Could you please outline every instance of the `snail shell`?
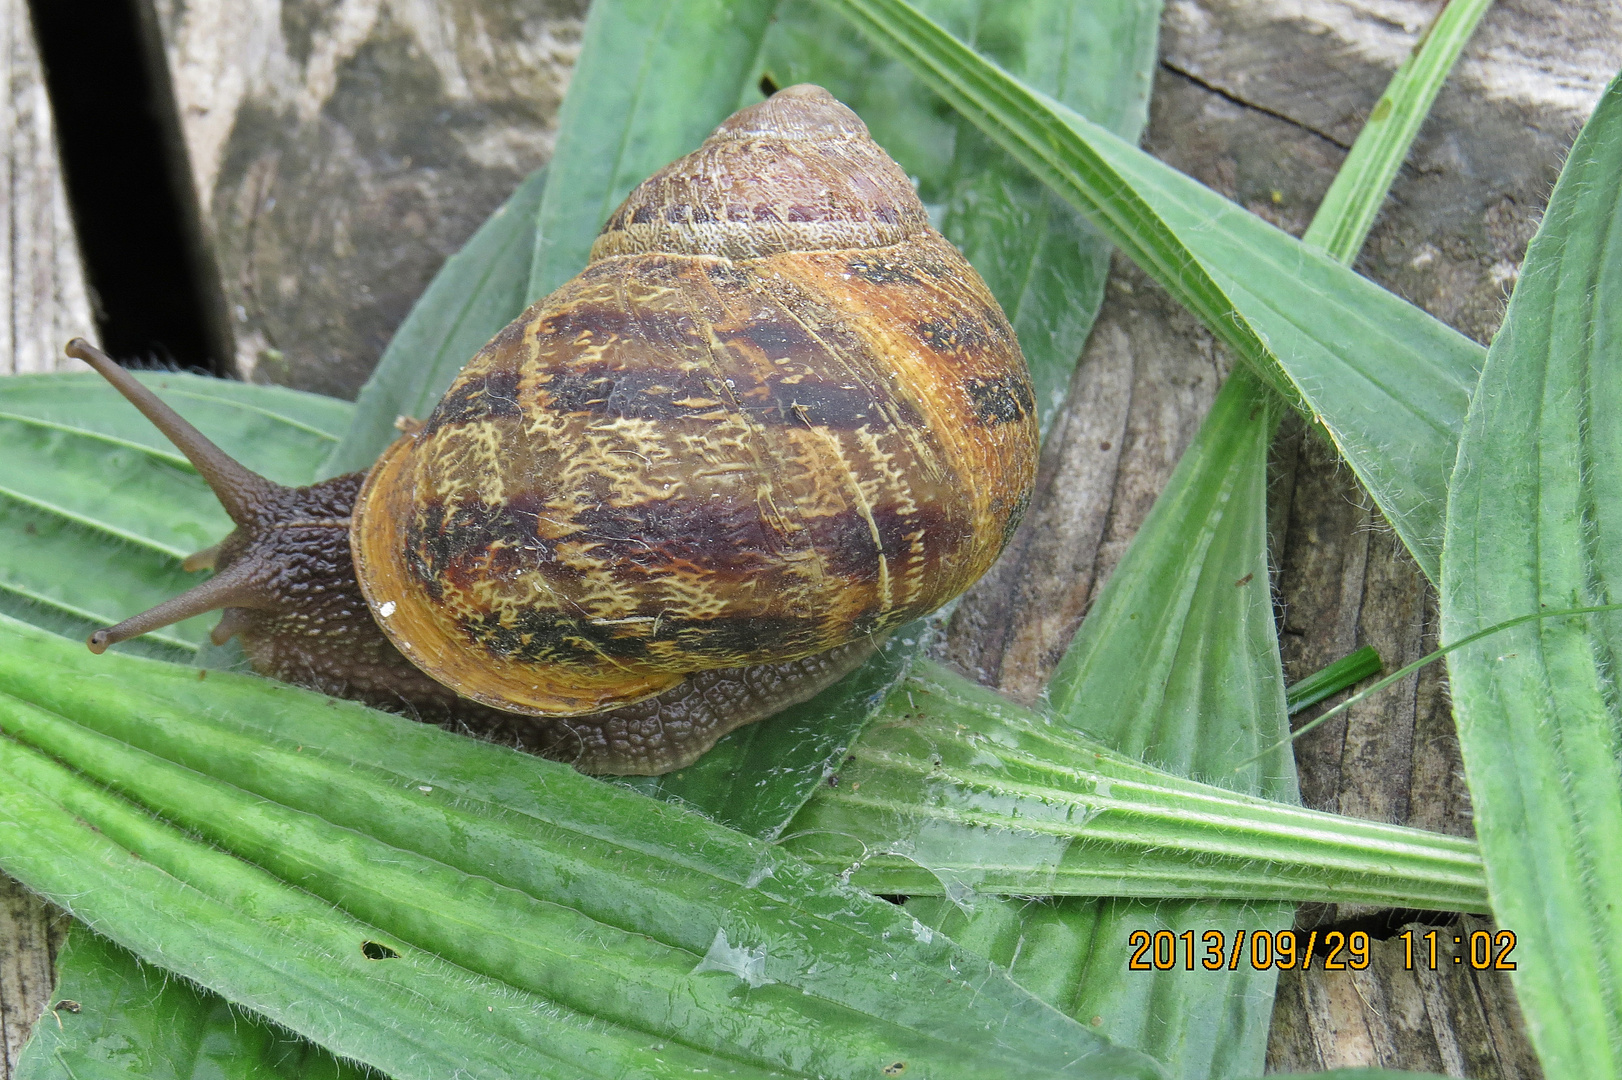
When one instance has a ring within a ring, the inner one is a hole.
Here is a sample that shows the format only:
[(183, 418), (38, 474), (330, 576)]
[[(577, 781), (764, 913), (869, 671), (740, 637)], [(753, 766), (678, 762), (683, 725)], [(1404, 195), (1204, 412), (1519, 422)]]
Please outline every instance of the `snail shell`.
[(1031, 387), (1014, 334), (982, 280), (930, 222), (906, 175), (871, 139), (856, 115), (817, 86), (794, 86), (731, 117), (698, 149), (642, 183), (608, 221), (584, 272), (526, 311), (473, 358), (420, 430), (392, 445), (368, 476), (352, 518), (351, 546), (365, 599), (390, 641), (419, 668), (459, 694), (502, 710), (540, 716), (601, 712), (662, 693), (695, 672), (803, 658), (875, 636), (937, 608), (979, 578), (999, 553), (1029, 498), (1038, 447)]

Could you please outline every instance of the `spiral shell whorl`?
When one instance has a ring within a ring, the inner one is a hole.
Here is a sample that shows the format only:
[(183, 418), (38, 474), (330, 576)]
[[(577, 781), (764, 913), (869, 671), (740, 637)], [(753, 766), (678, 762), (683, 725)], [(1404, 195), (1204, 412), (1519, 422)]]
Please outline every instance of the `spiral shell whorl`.
[[(983, 282), (949, 241), (934, 231), (903, 173), (869, 138), (857, 117), (818, 88), (793, 88), (728, 120), (699, 150), (645, 181), (613, 218), (585, 270), (510, 324), (467, 365), (422, 428), (390, 449), (369, 475), (353, 520), (352, 548), (361, 585), (384, 633), (415, 666), (468, 699), (528, 715), (577, 715), (618, 708), (667, 690), (696, 672), (797, 660), (873, 639), (957, 596), (990, 566), (1022, 512), (1034, 478), (1037, 444), (1031, 385), (1011, 327)], [(748, 200), (739, 221), (700, 220), (693, 207)]]
[(732, 116), (696, 151), (672, 163), (639, 186), (613, 214), (592, 249), (591, 260), (641, 253), (704, 254), (744, 259), (798, 251), (868, 249), (898, 244), (928, 227), (927, 214), (905, 174), (872, 140), (858, 116), (818, 86), (802, 85), (789, 88)]

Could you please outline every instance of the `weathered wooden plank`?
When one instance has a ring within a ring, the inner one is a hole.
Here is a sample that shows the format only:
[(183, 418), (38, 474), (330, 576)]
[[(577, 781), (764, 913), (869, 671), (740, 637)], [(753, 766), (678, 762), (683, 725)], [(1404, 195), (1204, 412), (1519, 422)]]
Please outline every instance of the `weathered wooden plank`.
[(94, 327), (74, 230), (65, 198), (51, 114), (25, 0), (0, 0), (0, 138), (0, 210), (5, 216), (0, 228), (0, 298), (6, 306), (0, 316), (0, 374), (52, 370), (67, 364), (61, 347), (71, 336), (91, 333)]
[(54, 960), (65, 936), (67, 918), (8, 877), (0, 876), (0, 1032), (4, 1038), (3, 1080), (10, 1080), (17, 1058), (34, 1025), (41, 1016), (54, 987)]
[(221, 275), (235, 341), (237, 370), (248, 377), (352, 398), (428, 279), (517, 184), (550, 156), (556, 114), (578, 47), (584, 0), (154, 0), (204, 223)]
[[(61, 347), (71, 336), (93, 333), (94, 325), (75, 235), (65, 198), (51, 114), (25, 0), (0, 0), (0, 199), (0, 303), (0, 375), (53, 370), (69, 364)], [(0, 875), (0, 1075), (0, 1080), (10, 1080), (17, 1055), (46, 1004), (54, 985), (54, 956), (65, 929), (53, 910), (6, 876)]]
[[(1281, 977), (1268, 1058), (1270, 1072), (1313, 1072), (1333, 1068), (1381, 1065), (1484, 1080), (1540, 1075), (1506, 979), (1471, 966), (1471, 934), (1495, 930), (1491, 922), (1464, 916), (1455, 923), (1436, 926), (1414, 923), (1401, 928), (1413, 934), (1413, 942), (1394, 937), (1372, 943), (1369, 967), (1322, 973), (1311, 979)], [(1437, 931), (1436, 969), (1430, 968), (1426, 934)]]
[[(1027, 699), (1035, 697), (1197, 424), (1225, 365), (1211, 339), (1156, 288), (1118, 260), (1106, 302), (1046, 454), (1027, 524), (991, 575), (970, 593), (955, 615), (942, 651), (975, 677)], [(1565, 150), (1622, 58), (1622, 10), (1611, 3), (1498, 0), (1433, 111), (1358, 264), (1359, 270), (1479, 340), (1490, 337)], [(1384, 85), (1441, 4), (1422, 0), (1172, 0), (1162, 23), (1162, 63), (1145, 144), (1152, 152), (1299, 236)], [(1435, 648), (1436, 599), (1399, 542), (1328, 447), (1287, 423), (1275, 448), (1271, 524), (1285, 666), (1294, 680), (1364, 644), (1374, 644), (1392, 669)], [(1400, 982), (1390, 969), (1388, 941), (1381, 971), (1355, 979), (1289, 972), (1281, 980), (1269, 1061), (1277, 1069), (1375, 1064), (1491, 1077), (1538, 1076), (1507, 978), (1492, 972)], [(1297, 750), (1304, 802), (1323, 809), (1466, 835), (1471, 829), (1468, 797), (1439, 666), (1304, 738)], [(1300, 924), (1321, 926), (1376, 913), (1303, 907)]]

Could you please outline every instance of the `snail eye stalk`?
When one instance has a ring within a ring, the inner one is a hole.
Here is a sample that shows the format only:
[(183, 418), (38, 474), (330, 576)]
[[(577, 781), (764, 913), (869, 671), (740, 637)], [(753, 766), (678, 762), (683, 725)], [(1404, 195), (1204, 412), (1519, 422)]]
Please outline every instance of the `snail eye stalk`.
[(260, 508), (275, 501), (284, 488), (246, 468), (233, 459), (103, 352), (82, 338), (73, 338), (65, 348), (66, 354), (89, 364), (142, 413), (183, 453), (203, 478), (236, 524), (245, 526), (255, 521)]
[[(67, 355), (85, 361), (149, 419), (191, 462), (240, 529), (260, 525), (265, 512), (282, 500), (286, 489), (239, 464), (98, 348), (77, 337), (64, 348)], [(98, 655), (111, 645), (209, 611), (225, 608), (263, 606), (264, 598), (257, 565), (244, 560), (166, 602), (113, 626), (93, 633), (86, 644)], [(213, 567), (221, 545), (214, 545), (187, 558), (182, 566), (190, 571)]]

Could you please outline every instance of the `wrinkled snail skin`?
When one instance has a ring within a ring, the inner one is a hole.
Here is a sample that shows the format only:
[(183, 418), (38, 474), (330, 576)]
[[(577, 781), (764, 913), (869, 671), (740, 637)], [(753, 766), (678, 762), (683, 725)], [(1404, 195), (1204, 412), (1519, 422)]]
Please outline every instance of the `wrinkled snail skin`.
[[(990, 566), (1019, 520), (1034, 480), (1037, 440), (1030, 383), (1011, 328), (976, 272), (932, 227), (905, 174), (872, 142), (859, 118), (819, 88), (802, 85), (733, 115), (700, 148), (642, 183), (608, 221), (585, 271), (512, 322), (471, 360), (425, 423), (390, 447), (371, 470), (294, 491), (199, 464), (239, 528), (210, 554), (218, 574), (193, 592), (99, 635), (105, 644), (214, 607), (226, 607), (216, 639), (240, 633), (256, 671), (513, 741), (591, 772), (658, 774), (689, 763), (731, 729), (806, 699), (859, 665), (888, 632), (957, 596)], [(224, 485), (265, 489), (235, 506)]]

